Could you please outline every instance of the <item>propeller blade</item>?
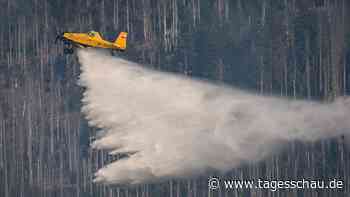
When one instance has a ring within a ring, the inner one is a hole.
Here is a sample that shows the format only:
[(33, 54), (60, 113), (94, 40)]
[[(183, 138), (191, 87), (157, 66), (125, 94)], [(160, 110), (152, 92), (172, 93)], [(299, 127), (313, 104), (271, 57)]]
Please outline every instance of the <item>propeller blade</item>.
[(63, 34), (65, 33), (61, 33), (57, 34), (57, 35), (55, 39), (55, 44), (57, 44), (58, 40), (62, 40), (63, 38)]
[(55, 44), (57, 44), (57, 43), (60, 38), (60, 37), (61, 36), (57, 35), (55, 40)]

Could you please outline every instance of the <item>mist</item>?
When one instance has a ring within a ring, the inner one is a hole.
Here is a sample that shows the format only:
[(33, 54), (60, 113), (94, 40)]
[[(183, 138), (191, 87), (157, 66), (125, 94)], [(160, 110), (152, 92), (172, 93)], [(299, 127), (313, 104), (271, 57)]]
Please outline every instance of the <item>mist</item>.
[(108, 150), (110, 154), (129, 153), (129, 157), (115, 161), (98, 170), (95, 174), (95, 182), (107, 184), (135, 184), (201, 175), (213, 170), (224, 173), (245, 163), (259, 161), (273, 154), (282, 147), (293, 141), (311, 142), (347, 134), (350, 130), (350, 99), (345, 97), (340, 98), (331, 103), (324, 103), (263, 96), (230, 87), (188, 78), (184, 76), (152, 70), (137, 64), (108, 54), (100, 51), (83, 49), (78, 51), (78, 56), (82, 71), (78, 84), (86, 88), (82, 99), (83, 105), (82, 110), (88, 120), (90, 125), (101, 129), (91, 146), (96, 149), (103, 149)]

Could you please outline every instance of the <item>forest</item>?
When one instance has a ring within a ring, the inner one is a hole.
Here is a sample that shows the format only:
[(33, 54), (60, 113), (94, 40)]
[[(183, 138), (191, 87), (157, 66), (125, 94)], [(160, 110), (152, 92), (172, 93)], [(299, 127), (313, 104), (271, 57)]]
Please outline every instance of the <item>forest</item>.
[(164, 0), (63, 0), (59, 1), (43, 0), (0, 0), (0, 193), (0, 197), (103, 197), (213, 197), (240, 196), (263, 197), (297, 196), (304, 197), (348, 196), (350, 192), (350, 147), (346, 136), (311, 143), (291, 142), (281, 153), (256, 163), (249, 163), (222, 176), (249, 180), (258, 178), (271, 179), (339, 179), (344, 181), (344, 188), (339, 190), (279, 190), (275, 192), (264, 190), (209, 191), (207, 180), (210, 175), (185, 179), (174, 179), (159, 183), (144, 184), (131, 187), (99, 185), (92, 182), (95, 170), (116, 159), (105, 152), (91, 149), (90, 144), (97, 129), (89, 126), (81, 110), (81, 100), (84, 89), (77, 85), (80, 69), (76, 55), (63, 55), (63, 46), (54, 44), (55, 36), (61, 32), (86, 32), (92, 30), (99, 31), (106, 40), (114, 40), (120, 31), (128, 31), (128, 49), (122, 56), (130, 60), (155, 69), (226, 84), (263, 95), (272, 95), (296, 99), (313, 100), (327, 103), (350, 94), (350, 2), (346, 0)]

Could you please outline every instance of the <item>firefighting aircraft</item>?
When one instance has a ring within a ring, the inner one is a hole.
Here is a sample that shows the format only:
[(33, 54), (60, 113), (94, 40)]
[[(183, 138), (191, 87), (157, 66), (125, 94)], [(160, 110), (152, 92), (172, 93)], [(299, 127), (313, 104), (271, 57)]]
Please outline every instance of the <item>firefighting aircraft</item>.
[(99, 48), (112, 49), (112, 53), (114, 51), (125, 51), (126, 47), (127, 39), (127, 32), (122, 32), (118, 35), (117, 39), (113, 42), (108, 41), (103, 39), (100, 34), (100, 33), (95, 31), (91, 31), (87, 33), (71, 33), (66, 32), (59, 34), (56, 38), (55, 43), (57, 43), (57, 41), (63, 41), (64, 45), (65, 45), (64, 52), (66, 54), (71, 54), (74, 52), (73, 47), (86, 48), (90, 47)]

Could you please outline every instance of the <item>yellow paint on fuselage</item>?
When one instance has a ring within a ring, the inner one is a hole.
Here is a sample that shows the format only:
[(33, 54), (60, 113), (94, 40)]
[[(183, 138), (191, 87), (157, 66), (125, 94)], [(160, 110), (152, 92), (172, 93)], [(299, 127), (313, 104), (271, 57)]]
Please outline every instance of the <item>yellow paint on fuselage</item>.
[[(115, 43), (108, 41), (104, 40), (99, 33), (94, 31), (91, 31), (87, 33), (64, 33), (63, 36), (66, 40), (68, 40), (72, 42), (80, 47), (91, 47), (104, 48), (120, 50), (125, 50), (126, 46), (126, 36), (124, 42), (124, 46), (119, 46), (118, 43), (114, 42)], [(125, 31), (120, 34), (127, 35)]]

